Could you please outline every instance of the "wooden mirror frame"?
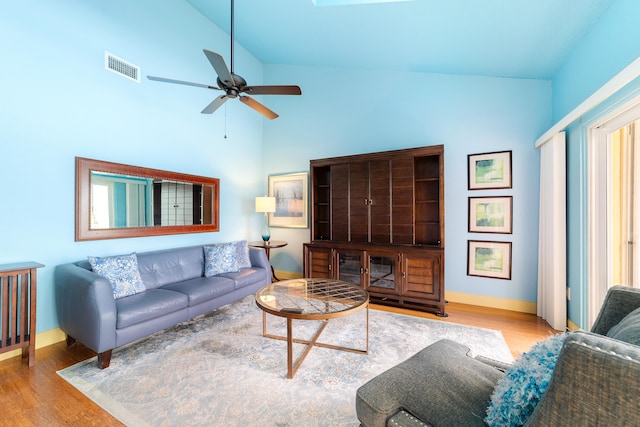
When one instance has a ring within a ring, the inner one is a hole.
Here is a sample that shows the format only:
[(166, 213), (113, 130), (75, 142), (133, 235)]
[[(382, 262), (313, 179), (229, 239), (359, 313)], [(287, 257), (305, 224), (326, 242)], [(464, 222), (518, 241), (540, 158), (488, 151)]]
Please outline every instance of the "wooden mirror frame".
[[(214, 232), (219, 231), (219, 179), (133, 166), (84, 158), (76, 157), (76, 196), (75, 241), (81, 241), (166, 235), (207, 232)], [(91, 229), (90, 225), (91, 177), (92, 172), (104, 172), (139, 177), (161, 179), (213, 187), (213, 194), (211, 218), (212, 224), (176, 225), (96, 229)]]

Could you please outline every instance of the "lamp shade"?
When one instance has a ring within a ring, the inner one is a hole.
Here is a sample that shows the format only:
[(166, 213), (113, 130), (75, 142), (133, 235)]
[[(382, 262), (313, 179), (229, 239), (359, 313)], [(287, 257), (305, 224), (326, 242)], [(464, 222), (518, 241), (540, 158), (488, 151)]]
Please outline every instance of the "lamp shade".
[(255, 201), (256, 211), (257, 212), (272, 213), (276, 211), (276, 201), (275, 197), (269, 197), (266, 196), (262, 197), (256, 197)]

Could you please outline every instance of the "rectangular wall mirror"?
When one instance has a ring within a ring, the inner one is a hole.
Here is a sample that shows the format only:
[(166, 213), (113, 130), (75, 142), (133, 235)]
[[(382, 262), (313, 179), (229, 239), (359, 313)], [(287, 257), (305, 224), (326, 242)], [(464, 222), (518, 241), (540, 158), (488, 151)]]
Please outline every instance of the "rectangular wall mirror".
[(133, 166), (84, 158), (76, 157), (76, 241), (107, 239), (219, 231), (219, 179)]

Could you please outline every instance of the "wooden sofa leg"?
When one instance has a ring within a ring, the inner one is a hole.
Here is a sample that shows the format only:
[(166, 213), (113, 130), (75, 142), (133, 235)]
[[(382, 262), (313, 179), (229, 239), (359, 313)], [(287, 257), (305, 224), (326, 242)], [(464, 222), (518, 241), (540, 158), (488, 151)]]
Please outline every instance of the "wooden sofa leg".
[(69, 335), (67, 335), (66, 340), (67, 347), (69, 347), (76, 343), (76, 339)]
[(112, 350), (108, 350), (106, 351), (98, 354), (98, 360), (97, 358), (98, 363), (98, 367), (101, 369), (105, 369), (105, 368), (109, 367), (112, 353)]

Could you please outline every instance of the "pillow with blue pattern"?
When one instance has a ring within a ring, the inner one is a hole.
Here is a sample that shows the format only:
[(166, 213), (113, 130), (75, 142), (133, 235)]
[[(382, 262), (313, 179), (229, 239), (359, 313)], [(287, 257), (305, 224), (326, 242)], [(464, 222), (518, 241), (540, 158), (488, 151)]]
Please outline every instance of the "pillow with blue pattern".
[(251, 268), (252, 266), (250, 259), (249, 250), (247, 240), (241, 240), (235, 242), (237, 251), (237, 262), (239, 268)]
[(139, 293), (145, 290), (145, 287), (138, 269), (137, 255), (134, 253), (128, 255), (124, 255), (107, 257), (98, 257), (88, 256), (88, 260), (93, 271), (109, 280), (111, 284), (113, 294), (115, 299)]
[(205, 262), (205, 277), (211, 277), (219, 274), (239, 271), (237, 259), (237, 245), (234, 243), (226, 243), (210, 246), (204, 246)]
[(567, 334), (563, 333), (548, 338), (535, 344), (530, 351), (522, 354), (506, 372), (493, 392), (485, 420), (489, 426), (520, 426), (525, 423), (534, 410), (547, 388), (561, 349)]

